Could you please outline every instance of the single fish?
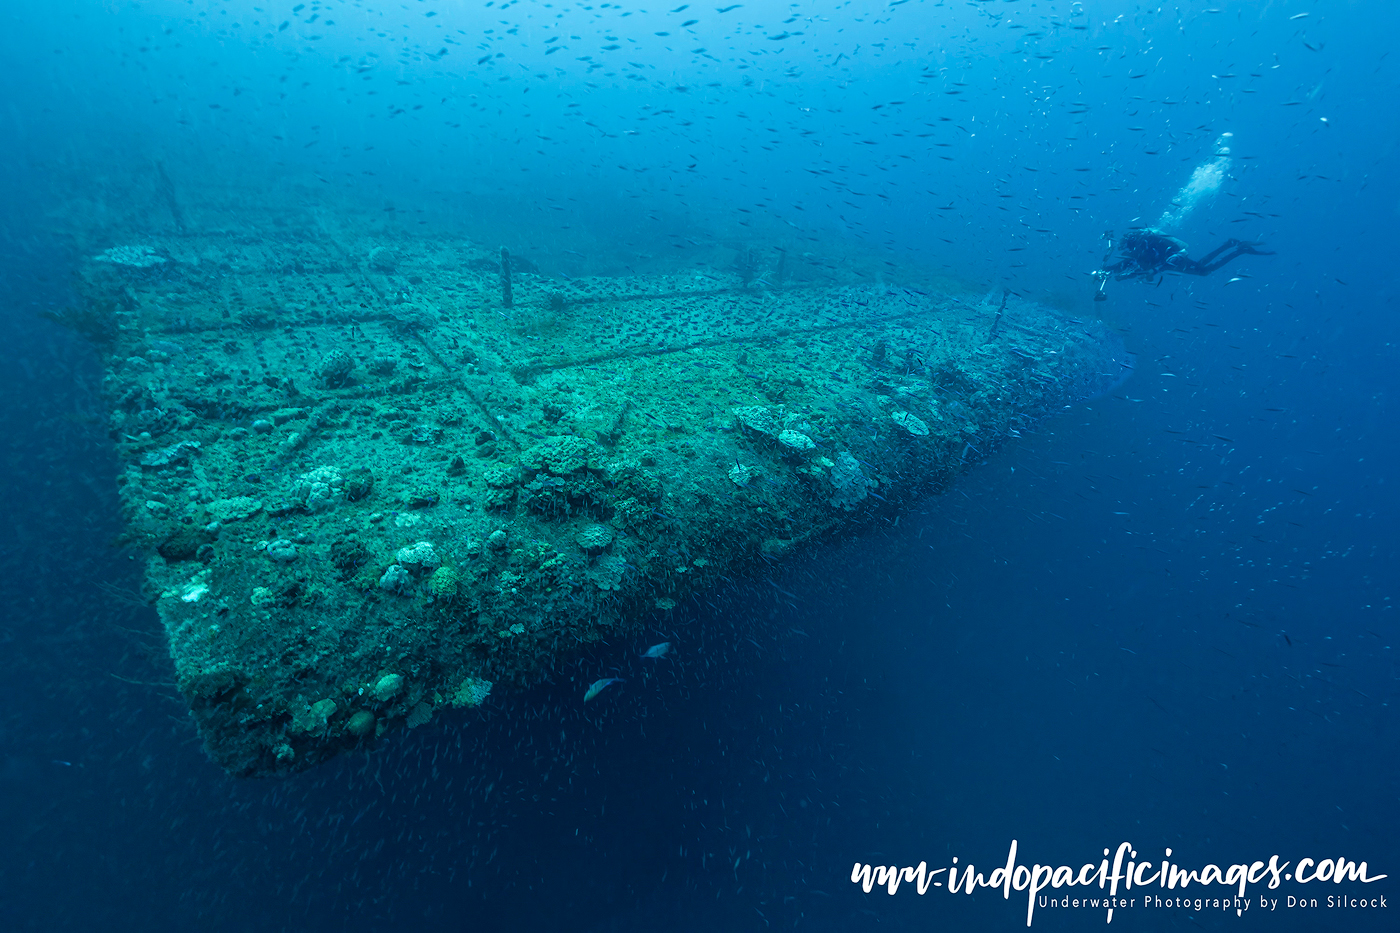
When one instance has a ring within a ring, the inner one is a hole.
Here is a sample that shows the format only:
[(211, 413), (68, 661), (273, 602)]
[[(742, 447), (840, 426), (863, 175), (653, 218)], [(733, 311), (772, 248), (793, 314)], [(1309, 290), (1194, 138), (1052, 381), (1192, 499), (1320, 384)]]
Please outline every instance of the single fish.
[(623, 678), (605, 678), (595, 681), (587, 690), (584, 696), (585, 703), (591, 700), (609, 686), (614, 683), (622, 682)]
[(671, 649), (671, 642), (663, 642), (652, 646), (642, 653), (640, 657), (645, 658), (658, 659), (667, 655)]

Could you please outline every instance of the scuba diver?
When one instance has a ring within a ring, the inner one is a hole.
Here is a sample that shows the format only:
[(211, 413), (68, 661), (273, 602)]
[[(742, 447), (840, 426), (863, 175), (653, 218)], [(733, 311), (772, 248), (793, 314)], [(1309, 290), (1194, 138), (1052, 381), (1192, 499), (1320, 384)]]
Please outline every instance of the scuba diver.
[(1114, 233), (1109, 230), (1104, 236), (1110, 241), (1103, 268), (1091, 274), (1100, 280), (1094, 301), (1103, 301), (1107, 299), (1104, 289), (1109, 278), (1120, 280), (1135, 278), (1150, 280), (1169, 272), (1202, 276), (1208, 275), (1241, 255), (1275, 255), (1270, 251), (1259, 250), (1255, 244), (1231, 238), (1198, 261), (1186, 256), (1187, 245), (1179, 239), (1150, 228), (1132, 228), (1117, 242), (1116, 249), (1121, 258), (1110, 264), (1109, 260), (1115, 253)]

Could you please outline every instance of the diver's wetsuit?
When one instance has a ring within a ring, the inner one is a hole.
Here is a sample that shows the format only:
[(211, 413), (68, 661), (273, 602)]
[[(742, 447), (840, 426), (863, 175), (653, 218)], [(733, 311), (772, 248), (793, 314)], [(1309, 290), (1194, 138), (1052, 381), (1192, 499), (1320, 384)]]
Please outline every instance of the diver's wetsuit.
[(1272, 255), (1274, 253), (1257, 249), (1254, 244), (1231, 238), (1200, 260), (1193, 260), (1186, 255), (1186, 244), (1179, 239), (1148, 229), (1138, 229), (1127, 232), (1116, 246), (1122, 258), (1111, 264), (1106, 263), (1114, 251), (1111, 232), (1109, 251), (1105, 258), (1105, 268), (1093, 274), (1101, 280), (1094, 300), (1106, 300), (1104, 288), (1108, 279), (1151, 278), (1169, 272), (1202, 276), (1208, 275), (1243, 254)]

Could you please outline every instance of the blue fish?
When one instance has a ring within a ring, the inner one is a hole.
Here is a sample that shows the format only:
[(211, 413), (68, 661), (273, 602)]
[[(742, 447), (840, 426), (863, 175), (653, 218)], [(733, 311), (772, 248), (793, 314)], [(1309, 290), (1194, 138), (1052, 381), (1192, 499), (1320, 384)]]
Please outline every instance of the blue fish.
[(585, 703), (591, 700), (609, 686), (614, 683), (622, 682), (623, 678), (604, 678), (596, 681), (589, 686), (584, 696)]
[(659, 659), (667, 655), (671, 649), (671, 642), (663, 642), (652, 646), (640, 654), (641, 658)]

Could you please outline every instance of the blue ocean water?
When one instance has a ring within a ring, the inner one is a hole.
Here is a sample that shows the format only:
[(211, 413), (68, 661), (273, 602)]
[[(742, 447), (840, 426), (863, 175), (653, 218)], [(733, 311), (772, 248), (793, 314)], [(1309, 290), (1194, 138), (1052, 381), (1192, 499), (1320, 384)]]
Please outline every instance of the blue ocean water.
[[(1325, 880), (1246, 883), (1249, 911), (1237, 917), (1223, 884), (1139, 890), (1192, 902), (1116, 908), (1113, 929), (1395, 929), (1391, 908), (1327, 905), (1400, 894), (1395, 719), (1397, 276), (1397, 8), (1384, 2), (1095, 2), (620, 4), (507, 2), (69, 3), (3, 8), (0, 158), (4, 522), (0, 524), (0, 924), (5, 930), (718, 929), (1014, 929), (1026, 924), (1027, 891), (996, 888), (862, 891), (851, 865), (999, 868), (1014, 838), (1020, 864), (1097, 868), (1103, 854), (1190, 868), (1311, 859)], [(984, 457), (945, 495), (890, 523), (679, 612), (655, 640), (674, 639), (674, 655), (645, 667), (632, 645), (579, 661), (581, 670), (620, 665), (630, 679), (601, 705), (566, 704), (549, 689), (502, 699), (483, 728), (437, 723), (286, 781), (233, 781), (206, 759), (171, 677), (154, 612), (140, 600), (140, 558), (123, 549), (98, 355), (41, 314), (73, 304), (74, 227), (138, 216), (159, 164), (175, 188), (275, 193), (288, 178), (416, 226), (490, 236), (556, 275), (677, 264), (715, 232), (790, 230), (821, 252), (845, 248), (889, 281), (929, 269), (1107, 321), (1137, 357), (1132, 378)], [(1108, 282), (1105, 302), (1092, 301), (1106, 230), (1166, 226), (1199, 257), (1230, 237), (1267, 244), (1210, 276)], [(1094, 929), (1108, 922), (1104, 907), (1039, 907), (1035, 929)], [(1330, 880), (1339, 859), (1366, 863), (1373, 882)], [(1098, 883), (1046, 888), (1043, 895), (1104, 898)]]

